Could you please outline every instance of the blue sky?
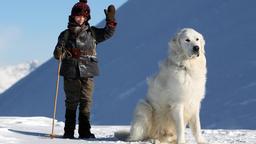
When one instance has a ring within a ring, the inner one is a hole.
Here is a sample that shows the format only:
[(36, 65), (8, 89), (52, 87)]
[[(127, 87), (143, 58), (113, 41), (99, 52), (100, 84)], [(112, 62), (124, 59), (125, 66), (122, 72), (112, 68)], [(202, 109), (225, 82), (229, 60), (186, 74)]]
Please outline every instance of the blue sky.
[[(40, 63), (44, 62), (52, 57), (52, 53), (56, 43), (59, 33), (66, 28), (71, 9), (72, 7), (79, 0), (71, 0), (67, 1), (59, 0), (46, 0), (42, 1), (28, 0), (21, 1), (2, 1), (0, 7), (0, 66), (12, 65), (29, 61), (34, 60), (39, 60)], [(91, 14), (92, 18), (90, 22), (91, 25), (95, 25), (99, 22), (104, 19), (105, 15), (103, 10), (110, 4), (114, 4), (118, 8), (128, 0), (88, 0), (88, 3), (91, 9)]]

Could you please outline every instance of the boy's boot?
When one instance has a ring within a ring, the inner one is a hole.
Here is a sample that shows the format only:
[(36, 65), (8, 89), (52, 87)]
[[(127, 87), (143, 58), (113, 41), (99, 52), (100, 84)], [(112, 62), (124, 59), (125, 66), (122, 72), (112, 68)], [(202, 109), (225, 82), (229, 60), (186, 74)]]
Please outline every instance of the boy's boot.
[(74, 132), (76, 124), (76, 110), (72, 110), (66, 109), (65, 119), (65, 123), (64, 132), (63, 138), (67, 138), (74, 139)]
[(95, 138), (95, 136), (92, 132), (91, 134), (90, 128), (91, 130), (91, 126), (89, 121), (90, 113), (81, 113), (80, 111), (79, 116), (79, 129), (78, 127), (79, 138), (84, 139)]

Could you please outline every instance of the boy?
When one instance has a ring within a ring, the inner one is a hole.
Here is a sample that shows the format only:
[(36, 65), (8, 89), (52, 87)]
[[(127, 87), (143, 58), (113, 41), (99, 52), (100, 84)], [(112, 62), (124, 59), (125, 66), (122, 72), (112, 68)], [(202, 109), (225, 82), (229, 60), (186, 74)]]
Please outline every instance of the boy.
[(88, 22), (90, 19), (90, 9), (88, 5), (86, 0), (81, 0), (74, 5), (71, 11), (71, 15), (69, 17), (68, 29), (64, 30), (60, 35), (56, 46), (54, 52), (54, 57), (59, 60), (62, 60), (60, 75), (64, 77), (64, 90), (66, 95), (65, 106), (66, 104), (65, 122), (64, 133), (63, 137), (73, 139), (76, 122), (76, 110), (79, 104), (79, 129), (78, 127), (79, 138), (84, 139), (91, 138), (95, 138), (95, 136), (90, 130), (91, 126), (89, 121), (90, 117), (90, 110), (92, 102), (92, 94), (94, 85), (93, 81), (93, 77), (98, 75), (98, 67), (96, 53), (96, 45), (99, 43), (104, 41), (112, 36), (115, 30), (116, 25), (115, 18), (115, 8), (112, 4), (108, 8), (108, 10), (104, 10), (106, 17), (106, 26), (103, 28), (90, 27)]

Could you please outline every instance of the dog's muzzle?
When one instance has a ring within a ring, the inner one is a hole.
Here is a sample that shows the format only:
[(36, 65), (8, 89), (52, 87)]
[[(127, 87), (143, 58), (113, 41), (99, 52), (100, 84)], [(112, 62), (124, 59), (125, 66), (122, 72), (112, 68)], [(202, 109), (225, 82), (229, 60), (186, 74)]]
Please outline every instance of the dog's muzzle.
[(193, 49), (193, 53), (197, 55), (198, 58), (199, 54), (199, 46), (194, 46)]

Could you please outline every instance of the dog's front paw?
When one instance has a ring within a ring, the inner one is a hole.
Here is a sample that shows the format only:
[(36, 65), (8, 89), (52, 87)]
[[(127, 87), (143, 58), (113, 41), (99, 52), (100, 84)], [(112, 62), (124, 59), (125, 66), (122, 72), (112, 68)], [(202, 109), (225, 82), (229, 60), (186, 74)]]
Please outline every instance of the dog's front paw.
[(208, 144), (207, 140), (202, 136), (200, 136), (196, 138), (198, 144)]

